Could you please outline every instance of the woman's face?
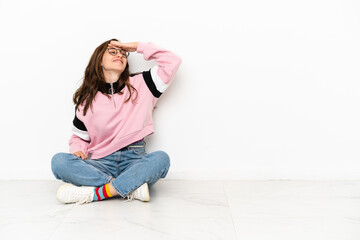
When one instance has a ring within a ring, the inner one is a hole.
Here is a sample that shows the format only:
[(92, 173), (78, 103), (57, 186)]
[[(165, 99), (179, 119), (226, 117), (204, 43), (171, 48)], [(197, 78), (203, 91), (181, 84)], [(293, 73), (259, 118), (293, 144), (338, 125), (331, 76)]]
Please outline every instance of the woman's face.
[(122, 54), (126, 54), (124, 51), (119, 48), (108, 48), (105, 52), (103, 56), (101, 65), (104, 71), (115, 71), (120, 73), (121, 74), (124, 70), (126, 68), (127, 62), (127, 58)]

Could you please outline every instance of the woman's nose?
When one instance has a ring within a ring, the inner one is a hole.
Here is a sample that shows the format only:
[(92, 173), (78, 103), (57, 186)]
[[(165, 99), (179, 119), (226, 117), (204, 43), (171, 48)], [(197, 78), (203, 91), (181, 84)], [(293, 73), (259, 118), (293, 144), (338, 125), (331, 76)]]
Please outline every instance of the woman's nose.
[(114, 56), (120, 55), (118, 56), (123, 57), (123, 55), (119, 52), (121, 51), (117, 51), (116, 55)]

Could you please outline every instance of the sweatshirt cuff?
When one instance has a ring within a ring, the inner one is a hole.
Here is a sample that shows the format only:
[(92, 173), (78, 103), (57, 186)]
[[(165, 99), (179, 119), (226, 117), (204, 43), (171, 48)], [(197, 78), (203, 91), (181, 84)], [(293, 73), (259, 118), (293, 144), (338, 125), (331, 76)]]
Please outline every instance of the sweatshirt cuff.
[(143, 42), (139, 42), (136, 50), (138, 54), (139, 53), (143, 53), (144, 48), (145, 46), (143, 45), (147, 44)]
[(71, 154), (72, 154), (80, 150), (86, 155), (88, 155), (88, 150), (85, 148), (81, 146), (72, 146), (74, 145), (70, 146), (69, 151)]

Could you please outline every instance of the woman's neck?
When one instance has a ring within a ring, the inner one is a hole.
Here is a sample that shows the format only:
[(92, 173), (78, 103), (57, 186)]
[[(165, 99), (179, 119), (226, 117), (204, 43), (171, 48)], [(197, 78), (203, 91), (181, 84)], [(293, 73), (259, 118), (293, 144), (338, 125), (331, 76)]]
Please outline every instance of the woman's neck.
[(113, 71), (104, 71), (104, 74), (105, 82), (109, 83), (113, 83), (116, 82), (119, 78), (121, 74), (121, 73)]

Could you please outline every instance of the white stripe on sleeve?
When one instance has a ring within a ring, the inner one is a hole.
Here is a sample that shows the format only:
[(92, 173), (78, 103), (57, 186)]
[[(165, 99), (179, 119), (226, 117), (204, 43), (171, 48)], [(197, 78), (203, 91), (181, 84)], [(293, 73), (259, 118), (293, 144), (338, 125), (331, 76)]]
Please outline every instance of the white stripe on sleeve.
[(157, 90), (162, 93), (167, 89), (168, 85), (164, 83), (158, 75), (157, 73), (158, 69), (158, 67), (157, 65), (150, 69), (151, 76), (153, 80)]
[(74, 126), (73, 125), (72, 132), (72, 133), (76, 135), (82, 139), (86, 141), (90, 141), (90, 137), (87, 131), (84, 131), (79, 129)]

